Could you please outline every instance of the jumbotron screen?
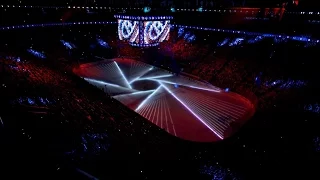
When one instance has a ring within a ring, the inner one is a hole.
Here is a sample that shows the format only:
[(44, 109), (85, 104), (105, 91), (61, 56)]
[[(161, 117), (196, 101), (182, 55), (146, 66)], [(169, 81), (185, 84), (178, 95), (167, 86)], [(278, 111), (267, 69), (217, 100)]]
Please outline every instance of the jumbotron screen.
[(169, 39), (170, 25), (170, 21), (168, 20), (164, 20), (166, 21), (144, 21), (143, 24), (143, 28), (144, 36), (143, 34), (144, 44), (150, 44), (159, 43)]
[(118, 19), (118, 35), (120, 40), (128, 41), (132, 46), (146, 47), (155, 46), (159, 45), (159, 43), (169, 39), (170, 29), (170, 20), (138, 20), (122, 19)]
[(120, 40), (126, 40), (130, 42), (131, 43), (139, 43), (139, 21), (125, 20), (119, 19), (118, 22), (118, 35)]

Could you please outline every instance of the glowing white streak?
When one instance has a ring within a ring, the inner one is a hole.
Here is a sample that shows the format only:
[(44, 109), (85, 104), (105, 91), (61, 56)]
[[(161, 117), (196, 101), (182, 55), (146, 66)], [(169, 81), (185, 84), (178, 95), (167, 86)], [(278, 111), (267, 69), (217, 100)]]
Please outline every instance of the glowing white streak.
[(141, 77), (138, 77), (129, 82), (129, 84), (131, 84), (139, 79)]
[(168, 92), (177, 100), (190, 112), (198, 119), (208, 128), (217, 136), (221, 139), (223, 139), (223, 137), (213, 129), (203, 120), (195, 113), (182, 101), (164, 85), (160, 82), (159, 82), (166, 90)]
[(137, 77), (129, 82), (129, 84), (131, 84), (136, 81), (145, 74), (153, 69), (153, 67), (147, 70), (145, 71), (147, 72), (145, 72), (141, 75), (138, 77)]
[(188, 86), (191, 88), (203, 90), (208, 91), (216, 92), (220, 92), (220, 90), (216, 90), (212, 89), (204, 88), (193, 86)]
[[(161, 102), (161, 100), (157, 101), (157, 110), (156, 114), (157, 112), (156, 119), (156, 125), (159, 126), (158, 124), (159, 122), (159, 112), (161, 112), (161, 106), (160, 108)], [(161, 118), (161, 113), (160, 115), (160, 120)], [(162, 128), (161, 125), (160, 127)]]
[(150, 119), (152, 123), (153, 122), (154, 114), (156, 111), (155, 106), (156, 108), (157, 101), (153, 101), (153, 103), (151, 107), (150, 108), (149, 117), (149, 121)]
[(131, 86), (124, 75), (122, 71), (116, 62), (114, 60), (114, 62), (120, 73), (124, 79), (127, 85), (131, 90), (132, 88)]
[(243, 113), (247, 110), (245, 108), (241, 109), (235, 106), (235, 105), (233, 106), (226, 103), (228, 102), (222, 101), (218, 101), (211, 97), (209, 98), (205, 98), (205, 96), (202, 96), (195, 94), (193, 96), (194, 100), (195, 98), (198, 102), (202, 102), (208, 105), (213, 108), (215, 108), (215, 110), (224, 113), (226, 110), (229, 114), (233, 114), (232, 115), (232, 117), (237, 118), (239, 118), (233, 116), (234, 115), (245, 114)]
[[(176, 84), (192, 88), (202, 90), (214, 92), (222, 92), (219, 90), (211, 89), (198, 87), (194, 86), (186, 85), (172, 82), (164, 80), (160, 80), (154, 79), (155, 80), (159, 82), (159, 83), (163, 82), (164, 83), (171, 84), (175, 85)], [(153, 80), (152, 78), (151, 80)]]
[[(167, 132), (171, 133), (170, 132), (168, 124), (168, 119), (166, 111), (166, 99), (163, 101), (165, 101), (163, 106), (164, 106), (163, 110), (164, 109), (165, 120)], [(165, 96), (164, 98), (166, 98)]]
[(149, 106), (153, 104), (151, 103), (149, 103), (149, 104), (145, 106), (142, 108), (141, 107), (139, 111), (137, 111), (137, 112), (144, 117), (149, 120), (147, 117), (148, 109), (151, 107)]
[(167, 104), (166, 96), (164, 97), (165, 99), (166, 107), (168, 112), (168, 116), (169, 115), (173, 130), (173, 131), (175, 135), (176, 136), (177, 136), (174, 125), (171, 114), (168, 103)]
[[(246, 109), (246, 108), (240, 105), (235, 104), (219, 99), (212, 96), (210, 98), (210, 102), (214, 102), (216, 104), (225, 104), (223, 105), (230, 108), (230, 112), (231, 111), (235, 109), (242, 111), (245, 111)], [(194, 98), (203, 98), (206, 96), (204, 96), (200, 93), (194, 93)], [(200, 97), (197, 97), (198, 96)]]
[(227, 117), (231, 118), (230, 121), (235, 121), (233, 120), (237, 119), (244, 114), (244, 111), (240, 112), (242, 111), (235, 110), (236, 108), (227, 104), (223, 101), (219, 100), (219, 101), (215, 100), (215, 98), (211, 97), (207, 97), (200, 93), (195, 93), (191, 96), (186, 94), (189, 94), (187, 93), (186, 93), (179, 97), (185, 100), (184, 101), (184, 102), (201, 116), (201, 118), (208, 120), (208, 124), (212, 125), (213, 128), (223, 136), (223, 132), (230, 126), (227, 121), (225, 121), (221, 122), (221, 117)]
[(152, 92), (156, 90), (149, 90), (147, 91), (140, 91), (127, 94), (123, 94), (112, 96), (114, 97), (125, 96), (138, 94), (142, 94)]
[(159, 115), (160, 107), (159, 109), (160, 101), (161, 100), (157, 100), (157, 103), (155, 107), (154, 120), (155, 124), (159, 127), (161, 126), (158, 125), (159, 119)]
[(156, 95), (156, 93), (161, 87), (160, 85), (158, 88), (145, 99), (144, 100), (136, 109), (135, 111), (139, 110), (155, 93)]
[[(150, 114), (152, 113), (150, 113), (152, 110), (155, 103), (154, 101), (152, 102), (151, 102), (144, 106), (143, 109), (145, 109), (145, 116), (144, 117), (149, 120), (151, 121), (151, 115)], [(138, 111), (141, 112), (141, 109)]]
[[(163, 127), (163, 123), (162, 112), (161, 110), (161, 114), (160, 125), (162, 129)], [(161, 99), (160, 103), (161, 101), (161, 108), (159, 109), (163, 110), (164, 109), (163, 100)]]
[(89, 81), (101, 84), (115, 87), (121, 87), (121, 86), (114, 84), (109, 83), (102, 81), (88, 78), (83, 78), (87, 81)]
[(0, 120), (2, 127), (4, 124), (2, 118), (0, 116)]
[(156, 90), (149, 90), (145, 91), (141, 91), (132, 93), (133, 94), (141, 94), (150, 92), (154, 92)]
[(151, 102), (153, 103), (149, 103), (147, 106), (148, 108), (146, 110), (146, 116), (145, 117), (149, 120), (151, 120), (151, 115), (153, 108), (155, 104), (155, 102)]
[(140, 78), (136, 80), (151, 80), (155, 79), (160, 78), (170, 77), (174, 75), (162, 75), (160, 76), (156, 76), (144, 78)]
[(221, 127), (221, 124), (218, 123), (220, 122), (216, 120), (220, 117), (212, 114), (217, 114), (217, 113), (210, 111), (209, 111), (200, 103), (189, 100), (191, 99), (186, 99), (185, 102), (186, 104), (190, 104), (190, 106), (194, 108), (196, 106), (197, 108), (198, 106), (197, 111), (202, 117), (203, 118), (209, 120), (207, 121), (206, 121), (208, 125), (214, 126), (215, 132), (220, 133), (218, 134), (223, 134), (224, 130), (225, 132), (226, 127)]
[(95, 56), (95, 58), (101, 59), (105, 60), (105, 59), (101, 57)]
[(155, 105), (153, 106), (152, 107), (153, 111), (152, 115), (150, 119), (155, 125), (157, 125), (156, 122), (156, 117), (157, 109), (158, 101), (155, 101)]
[(90, 174), (80, 169), (76, 168), (76, 171), (87, 177), (89, 178), (87, 179), (97, 180), (99, 179)]

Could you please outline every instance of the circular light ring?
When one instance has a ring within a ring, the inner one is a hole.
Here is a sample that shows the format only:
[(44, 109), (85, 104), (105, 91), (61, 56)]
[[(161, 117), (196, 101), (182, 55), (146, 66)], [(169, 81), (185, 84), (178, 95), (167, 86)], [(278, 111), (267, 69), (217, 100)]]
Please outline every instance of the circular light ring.
[[(172, 25), (172, 27), (179, 27), (193, 29), (203, 30), (221, 32), (231, 33), (238, 34), (252, 35), (270, 37), (279, 37), (284, 36), (288, 39), (311, 42), (318, 43), (320, 43), (320, 39), (315, 39), (307, 38), (300, 36), (288, 36), (284, 34), (267, 34), (263, 33), (251, 32), (232, 30), (215, 28), (202, 27), (196, 26), (175, 25)], [(111, 21), (91, 21), (89, 22), (77, 22), (57, 23), (51, 23), (33, 24), (29, 24), (8, 26), (4, 26), (0, 27), (0, 30), (23, 29), (21, 28), (24, 28), (43, 27), (58, 26), (83, 25), (87, 25), (98, 24), (98, 25), (117, 24), (117, 22)]]
[(117, 24), (117, 22), (103, 21), (95, 21), (91, 22), (76, 22), (58, 23), (51, 23), (33, 24), (16, 25), (10, 26), (4, 26), (0, 27), (0, 30), (4, 30), (19, 29), (27, 28), (40, 27), (60, 26), (80, 25), (89, 25), (94, 24), (98, 25)]
[(114, 17), (118, 19), (131, 20), (147, 20), (145, 21), (152, 20), (172, 20), (173, 18), (173, 16), (138, 16), (122, 15), (114, 15)]
[(130, 43), (129, 43), (131, 46), (140, 47), (154, 47), (159, 45), (159, 43), (145, 44)]

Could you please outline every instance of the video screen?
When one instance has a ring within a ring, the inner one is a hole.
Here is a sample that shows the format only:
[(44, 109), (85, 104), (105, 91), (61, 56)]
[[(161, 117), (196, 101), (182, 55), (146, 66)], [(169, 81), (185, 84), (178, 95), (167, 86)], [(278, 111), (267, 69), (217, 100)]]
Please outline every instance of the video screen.
[(131, 43), (139, 43), (139, 21), (125, 20), (119, 19), (118, 22), (118, 35), (120, 40), (126, 40), (130, 42)]
[(169, 39), (170, 25), (170, 21), (168, 20), (164, 20), (166, 21), (144, 21), (143, 31), (144, 33), (143, 40), (144, 38), (144, 44), (150, 44), (159, 43)]
[(155, 45), (159, 44), (159, 43), (169, 39), (170, 27), (170, 22), (169, 20), (157, 21), (140, 21), (128, 20), (118, 19), (118, 30), (119, 40), (124, 40), (129, 42), (133, 45), (140, 46), (145, 45), (149, 46), (150, 45)]

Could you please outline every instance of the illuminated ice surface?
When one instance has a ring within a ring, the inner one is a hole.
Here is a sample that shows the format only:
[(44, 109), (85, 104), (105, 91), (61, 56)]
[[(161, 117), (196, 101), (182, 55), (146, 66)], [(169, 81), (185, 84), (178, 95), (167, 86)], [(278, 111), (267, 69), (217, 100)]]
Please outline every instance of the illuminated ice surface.
[(250, 101), (234, 93), (229, 92), (225, 92), (219, 88), (207, 83), (195, 80), (191, 80), (183, 76), (177, 76), (165, 70), (157, 68), (145, 63), (129, 59), (117, 58), (119, 59), (105, 60), (97, 63), (85, 64), (74, 70), (76, 74), (84, 78), (90, 83), (102, 89), (119, 101), (169, 133), (183, 139), (193, 141), (208, 142), (220, 140), (231, 135), (242, 124), (252, 115), (254, 109)]

